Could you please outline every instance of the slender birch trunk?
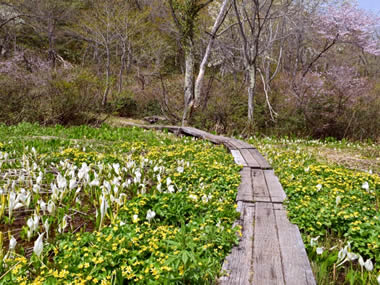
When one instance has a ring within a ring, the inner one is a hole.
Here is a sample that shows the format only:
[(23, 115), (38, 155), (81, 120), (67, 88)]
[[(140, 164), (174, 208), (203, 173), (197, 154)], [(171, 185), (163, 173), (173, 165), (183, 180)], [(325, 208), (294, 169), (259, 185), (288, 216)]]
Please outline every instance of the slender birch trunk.
[(107, 56), (106, 63), (106, 87), (103, 96), (102, 104), (104, 107), (107, 103), (108, 96), (110, 88), (110, 78), (111, 74), (110, 61), (110, 50), (108, 46), (106, 48), (106, 58)]
[(194, 105), (194, 55), (193, 44), (194, 43), (190, 42), (187, 47), (185, 53), (185, 72), (184, 95), (184, 103), (185, 103), (183, 116), (182, 119), (182, 126), (188, 125), (187, 124), (189, 119)]
[(254, 105), (254, 99), (256, 84), (256, 67), (253, 65), (249, 65), (248, 70), (249, 83), (248, 92), (248, 119), (249, 123), (253, 123)]
[(217, 32), (224, 20), (225, 16), (227, 10), (231, 0), (224, 0), (218, 14), (211, 32), (211, 37), (210, 39), (200, 66), (198, 75), (195, 84), (194, 94), (195, 100), (195, 106), (198, 106), (200, 102), (201, 93), (202, 91), (203, 83), (206, 67), (213, 45), (216, 35)]
[(119, 78), (118, 91), (120, 94), (122, 90), (123, 80), (123, 72), (125, 68), (126, 62), (126, 54), (127, 50), (126, 49), (126, 45), (124, 41), (122, 44), (122, 50), (121, 59), (121, 64), (119, 72)]

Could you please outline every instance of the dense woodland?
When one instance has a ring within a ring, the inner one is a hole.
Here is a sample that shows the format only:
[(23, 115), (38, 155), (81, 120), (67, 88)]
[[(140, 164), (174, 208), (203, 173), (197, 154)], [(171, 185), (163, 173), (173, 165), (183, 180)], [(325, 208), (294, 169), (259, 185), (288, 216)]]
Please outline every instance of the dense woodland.
[(278, 134), (377, 140), (380, 132), (380, 70), (379, 17), (359, 9), (354, 1), (312, 0), (194, 0), (8, 0), (0, 2), (0, 122), (10, 124), (26, 121), (67, 125), (89, 123), (97, 123), (100, 113), (135, 118), (160, 114), (171, 124), (188, 124), (220, 133), (251, 135), (255, 133)]

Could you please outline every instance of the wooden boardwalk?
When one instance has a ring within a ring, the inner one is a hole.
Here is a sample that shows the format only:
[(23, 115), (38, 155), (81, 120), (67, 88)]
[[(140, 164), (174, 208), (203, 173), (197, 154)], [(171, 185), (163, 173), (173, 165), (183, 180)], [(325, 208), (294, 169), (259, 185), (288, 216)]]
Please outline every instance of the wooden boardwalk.
[(237, 209), (241, 214), (240, 219), (236, 222), (242, 226), (242, 236), (238, 245), (234, 248), (223, 264), (223, 270), (224, 274), (217, 282), (222, 285), (233, 284), (239, 285), (252, 284), (256, 285), (283, 284), (291, 285), (316, 284), (299, 230), (297, 226), (289, 222), (283, 203), (286, 195), (278, 179), (275, 175), (270, 165), (260, 153), (252, 146), (244, 141), (215, 135), (190, 127), (154, 126), (128, 124), (150, 129), (167, 129), (175, 133), (187, 135), (208, 140), (216, 144), (223, 144), (229, 149), (236, 163), (243, 166), (241, 173), (241, 182), (237, 196)]

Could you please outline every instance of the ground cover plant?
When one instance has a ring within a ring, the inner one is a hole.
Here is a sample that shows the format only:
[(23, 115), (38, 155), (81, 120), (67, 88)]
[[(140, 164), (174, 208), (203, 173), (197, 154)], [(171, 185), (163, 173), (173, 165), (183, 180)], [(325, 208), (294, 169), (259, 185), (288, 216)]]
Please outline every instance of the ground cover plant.
[(240, 183), (239, 168), (223, 147), (188, 138), (180, 138), (165, 132), (156, 132), (133, 128), (114, 128), (106, 126), (96, 129), (86, 126), (67, 128), (59, 126), (46, 128), (30, 124), (21, 124), (17, 126), (0, 125), (0, 284), (124, 284), (128, 283), (155, 284), (210, 284), (215, 280), (220, 271), (223, 260), (238, 239), (236, 233), (240, 230), (232, 225), (237, 217), (235, 202), (237, 187)]
[[(379, 145), (368, 143), (360, 143), (340, 142), (333, 140), (325, 142), (314, 140), (263, 138), (254, 138), (249, 141), (262, 152), (273, 166), (283, 186), (288, 198), (287, 209), (290, 220), (300, 228), (303, 238), (318, 284), (375, 284), (380, 283), (380, 178), (378, 174), (378, 161)], [(360, 164), (347, 163), (349, 159), (341, 159), (345, 152), (349, 158), (354, 153), (367, 162)], [(332, 151), (341, 153), (337, 160), (324, 154)], [(363, 171), (359, 170), (369, 165), (374, 168)], [(348, 166), (355, 168), (350, 170)]]

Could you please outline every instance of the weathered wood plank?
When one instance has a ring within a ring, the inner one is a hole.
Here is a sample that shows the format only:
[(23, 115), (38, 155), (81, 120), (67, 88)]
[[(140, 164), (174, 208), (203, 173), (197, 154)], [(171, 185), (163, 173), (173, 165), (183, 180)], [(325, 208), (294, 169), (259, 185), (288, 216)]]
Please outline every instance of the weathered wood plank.
[(301, 285), (305, 284), (312, 285), (316, 284), (305, 249), (298, 227), (295, 225), (290, 223), (284, 210), (277, 210), (275, 214), (277, 224), (280, 248), (284, 273), (285, 284), (297, 284)]
[(286, 195), (276, 175), (275, 175), (273, 170), (264, 170), (264, 173), (267, 184), (271, 199), (272, 202), (277, 203), (281, 203), (286, 199)]
[(187, 135), (188, 135), (199, 138), (203, 139), (205, 137), (206, 133), (206, 132), (203, 131), (195, 128), (189, 127), (181, 127), (180, 130), (183, 133)]
[(285, 208), (282, 203), (274, 203), (273, 206), (274, 210), (285, 210)]
[(231, 153), (234, 158), (235, 163), (239, 165), (248, 166), (247, 162), (244, 159), (239, 150), (231, 150)]
[(261, 154), (257, 149), (249, 149), (249, 151), (251, 154), (255, 159), (258, 163), (262, 169), (272, 169), (271, 165), (267, 162), (267, 161)]
[(255, 216), (254, 242), (253, 259), (253, 280), (252, 284), (259, 285), (276, 284), (284, 284), (284, 279), (282, 269), (279, 242), (277, 237), (276, 222), (273, 207), (271, 203), (256, 203)]
[(241, 177), (241, 182), (238, 189), (238, 193), (236, 199), (237, 201), (254, 202), (253, 192), (252, 190), (252, 186), (251, 169), (246, 167), (245, 167), (240, 171)]
[(234, 247), (230, 255), (226, 259), (223, 265), (223, 271), (226, 271), (227, 275), (223, 276), (219, 279), (219, 284), (224, 285), (246, 285), (250, 284), (251, 275), (252, 269), (252, 258), (253, 236), (253, 225), (255, 213), (255, 208), (248, 204), (244, 203), (243, 218), (243, 223), (242, 236), (238, 246)]
[(232, 150), (237, 150), (237, 148), (228, 141), (224, 141), (223, 144), (223, 145), (231, 151)]
[(233, 138), (228, 138), (228, 142), (232, 147), (233, 145), (234, 149), (240, 149), (241, 147), (240, 143), (238, 142), (239, 141)]
[(240, 149), (240, 151), (243, 157), (247, 163), (251, 168), (261, 169), (261, 167), (260, 165), (252, 155), (249, 150), (250, 149)]
[(127, 127), (137, 127), (149, 130), (162, 130), (166, 129), (171, 132), (176, 133), (177, 133), (180, 131), (180, 127), (176, 126), (166, 125), (146, 125), (129, 122), (120, 122), (121, 125)]
[(240, 149), (249, 149), (254, 148), (253, 146), (246, 142), (238, 139), (233, 139), (236, 141), (234, 142), (238, 144)]
[(253, 197), (256, 202), (258, 201), (263, 202), (270, 202), (271, 200), (266, 181), (264, 175), (263, 171), (259, 169), (252, 169), (251, 171), (252, 181), (252, 185)]

